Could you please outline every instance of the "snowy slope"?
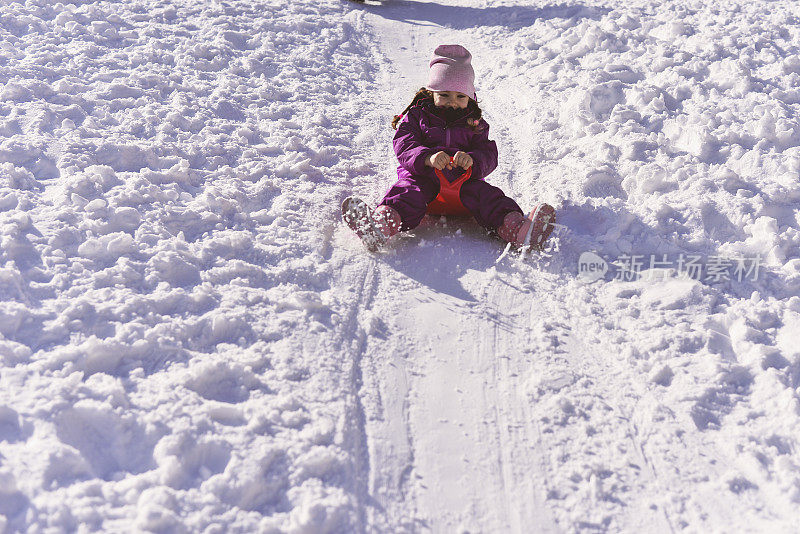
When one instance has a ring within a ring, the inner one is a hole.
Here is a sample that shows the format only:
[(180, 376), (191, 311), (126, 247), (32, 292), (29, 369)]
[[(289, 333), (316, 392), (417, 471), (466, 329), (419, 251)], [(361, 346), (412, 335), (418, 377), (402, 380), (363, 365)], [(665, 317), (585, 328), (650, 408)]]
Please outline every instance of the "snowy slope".
[[(789, 1), (713, 2), (686, 1), (578, 3), (387, 0), (384, 4), (328, 1), (78, 2), (69, 5), (31, 0), (0, 5), (0, 531), (431, 532), (791, 532), (800, 510), (800, 118), (800, 7)], [(443, 42), (461, 43), (473, 52), (479, 98), (500, 150), (500, 168), (489, 178), (525, 207), (542, 200), (555, 205), (566, 228), (549, 255), (524, 259), (509, 255), (470, 220), (430, 220), (373, 256), (338, 221), (338, 202), (352, 192), (376, 202), (394, 178), (390, 122), (424, 81), (430, 51)], [(578, 274), (578, 258), (589, 250), (611, 265), (605, 277), (589, 284)], [(751, 272), (729, 269), (727, 281), (708, 269), (725, 258), (741, 258)], [(705, 265), (697, 280), (679, 274), (679, 257)], [(643, 273), (623, 277), (619, 267), (634, 255), (643, 262)]]
[[(723, 8), (663, 3), (601, 7), (495, 4), (448, 6), (404, 1), (370, 9), (368, 18), (383, 44), (392, 90), (398, 100), (423, 82), (428, 53), (439, 42), (459, 42), (474, 52), (479, 96), (505, 161), (491, 179), (526, 206), (540, 199), (555, 204), (572, 232), (562, 238), (557, 256), (533, 268), (507, 258), (494, 268), (485, 241), (421, 230), (422, 253), (402, 242), (379, 269), (387, 290), (376, 298), (388, 332), (404, 332), (403, 340), (378, 338), (362, 357), (380, 362), (371, 379), (379, 393), (369, 431), (392, 446), (374, 445), (382, 473), (372, 483), (376, 494), (399, 483), (402, 489), (387, 496), (388, 525), (401, 524), (410, 511), (434, 531), (622, 530), (631, 532), (680, 530), (789, 531), (798, 509), (797, 431), (798, 343), (798, 201), (796, 64), (797, 29), (788, 4), (739, 4)], [(716, 255), (763, 257), (760, 275), (718, 283), (677, 278), (674, 272), (653, 270), (654, 280), (610, 281), (587, 286), (575, 279), (579, 254), (590, 249), (610, 262), (628, 253), (656, 259), (700, 256), (705, 264)]]

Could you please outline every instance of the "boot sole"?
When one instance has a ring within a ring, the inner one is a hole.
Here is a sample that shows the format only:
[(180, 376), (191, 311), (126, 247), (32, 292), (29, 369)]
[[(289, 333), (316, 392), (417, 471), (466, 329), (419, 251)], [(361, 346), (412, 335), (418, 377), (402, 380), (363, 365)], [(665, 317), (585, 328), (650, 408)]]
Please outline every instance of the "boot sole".
[(386, 238), (375, 222), (372, 215), (372, 211), (364, 201), (356, 197), (349, 197), (343, 201), (341, 208), (343, 221), (347, 224), (349, 228), (355, 232), (365, 245), (368, 250), (375, 251), (386, 242)]
[(553, 223), (555, 223), (555, 211), (552, 206), (543, 203), (538, 205), (529, 214), (527, 218), (533, 222), (530, 227), (524, 241), (524, 246), (530, 246), (538, 250), (542, 250), (546, 241), (554, 229)]

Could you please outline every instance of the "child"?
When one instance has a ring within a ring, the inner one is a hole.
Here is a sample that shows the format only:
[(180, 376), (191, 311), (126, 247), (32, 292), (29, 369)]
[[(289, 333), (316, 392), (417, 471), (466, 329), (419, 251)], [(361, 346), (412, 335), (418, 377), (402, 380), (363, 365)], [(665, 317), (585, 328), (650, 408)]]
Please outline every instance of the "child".
[(361, 238), (370, 250), (375, 250), (394, 234), (415, 228), (427, 213), (440, 214), (470, 214), (485, 228), (496, 231), (499, 237), (517, 247), (531, 245), (541, 249), (552, 230), (555, 219), (554, 209), (546, 204), (540, 204), (526, 217), (515, 201), (505, 195), (500, 189), (485, 182), (484, 178), (496, 168), (498, 155), (495, 142), (488, 139), (489, 126), (481, 117), (482, 113), (477, 104), (470, 53), (461, 45), (440, 45), (435, 50), (430, 65), (428, 85), (418, 91), (411, 104), (391, 124), (397, 131), (392, 142), (399, 162), (397, 171), (399, 179), (388, 191), (376, 209), (372, 211), (362, 200), (351, 197), (345, 200), (342, 206), (343, 219)]

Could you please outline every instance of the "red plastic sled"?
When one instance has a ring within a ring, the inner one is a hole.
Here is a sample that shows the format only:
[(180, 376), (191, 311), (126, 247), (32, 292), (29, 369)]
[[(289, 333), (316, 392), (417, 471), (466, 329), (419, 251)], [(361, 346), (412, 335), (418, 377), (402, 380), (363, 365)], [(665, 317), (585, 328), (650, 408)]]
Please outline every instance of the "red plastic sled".
[[(448, 181), (440, 169), (435, 169), (435, 173), (439, 179), (440, 185), (440, 191), (436, 198), (427, 206), (427, 213), (433, 215), (470, 215), (470, 213), (463, 205), (460, 199), (460, 192), (461, 186), (471, 177), (472, 171), (471, 167), (453, 182)], [(449, 162), (453, 163), (452, 156)]]

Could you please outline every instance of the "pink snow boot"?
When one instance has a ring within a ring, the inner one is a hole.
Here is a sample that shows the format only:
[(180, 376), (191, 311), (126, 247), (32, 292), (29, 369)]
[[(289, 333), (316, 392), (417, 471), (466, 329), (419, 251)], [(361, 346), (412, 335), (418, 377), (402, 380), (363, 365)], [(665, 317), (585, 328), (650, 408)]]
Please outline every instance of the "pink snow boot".
[(374, 211), (361, 199), (354, 197), (349, 197), (342, 203), (342, 215), (344, 222), (359, 236), (369, 251), (374, 251), (384, 244), (393, 235), (400, 231), (401, 221), (399, 213), (392, 208), (384, 205), (378, 206)]
[(547, 239), (553, 230), (555, 221), (555, 211), (552, 206), (544, 203), (537, 205), (526, 217), (517, 211), (506, 214), (502, 225), (497, 231), (498, 235), (504, 240), (516, 247), (531, 246), (538, 250), (542, 250)]
[(399, 213), (394, 209), (385, 205), (379, 205), (373, 212), (373, 218), (384, 236), (387, 239), (396, 234), (400, 231), (401, 221)]

